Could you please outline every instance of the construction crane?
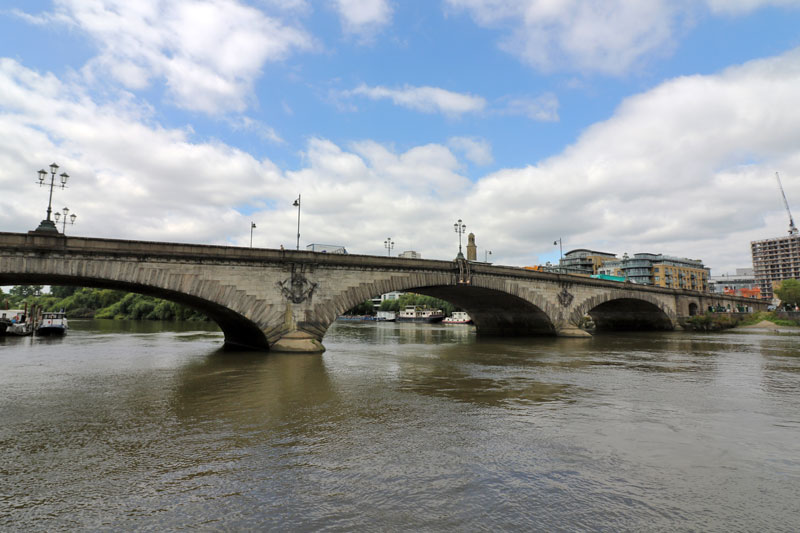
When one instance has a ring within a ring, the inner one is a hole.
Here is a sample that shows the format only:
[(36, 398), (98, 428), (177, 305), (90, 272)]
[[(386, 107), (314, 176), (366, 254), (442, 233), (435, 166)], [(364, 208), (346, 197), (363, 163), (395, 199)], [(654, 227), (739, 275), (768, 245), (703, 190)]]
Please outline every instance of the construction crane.
[(792, 215), (789, 206), (778, 172), (776, 172), (776, 177), (782, 196), (789, 218), (790, 225), (789, 226), (789, 235), (798, 235), (798, 230), (794, 223)]

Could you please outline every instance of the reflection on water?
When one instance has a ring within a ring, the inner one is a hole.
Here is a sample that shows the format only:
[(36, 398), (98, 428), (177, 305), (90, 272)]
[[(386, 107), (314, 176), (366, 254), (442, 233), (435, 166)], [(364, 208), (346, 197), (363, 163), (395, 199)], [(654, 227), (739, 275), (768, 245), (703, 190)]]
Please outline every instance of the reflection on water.
[(72, 321), (70, 334), (62, 339), (17, 338), (0, 342), (0, 485), (0, 528), (43, 530), (129, 529), (320, 530), (792, 530), (800, 520), (796, 502), (800, 496), (800, 337), (767, 333), (672, 333), (603, 335), (588, 339), (478, 339), (470, 326), (336, 323), (323, 341), (328, 350), (323, 356), (221, 352), (222, 335), (211, 323), (162, 324), (109, 321)]

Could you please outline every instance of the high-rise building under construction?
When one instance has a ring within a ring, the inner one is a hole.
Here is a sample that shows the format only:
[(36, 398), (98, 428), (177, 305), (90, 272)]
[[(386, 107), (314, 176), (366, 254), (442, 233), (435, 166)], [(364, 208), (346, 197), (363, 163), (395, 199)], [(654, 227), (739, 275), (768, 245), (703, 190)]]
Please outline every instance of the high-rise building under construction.
[(756, 283), (760, 287), (762, 299), (772, 299), (775, 286), (784, 279), (800, 279), (800, 234), (791, 234), (786, 236), (755, 241), (751, 242), (752, 259)]

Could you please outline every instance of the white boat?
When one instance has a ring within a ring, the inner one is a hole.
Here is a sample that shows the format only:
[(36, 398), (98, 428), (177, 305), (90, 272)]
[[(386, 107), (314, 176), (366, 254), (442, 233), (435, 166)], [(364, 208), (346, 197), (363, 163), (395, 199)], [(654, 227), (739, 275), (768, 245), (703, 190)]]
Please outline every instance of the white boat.
[(42, 314), (42, 316), (36, 329), (36, 336), (60, 335), (64, 335), (68, 328), (68, 322), (64, 312), (47, 312)]
[(432, 323), (439, 322), (444, 319), (444, 313), (439, 309), (421, 309), (415, 306), (406, 306), (396, 318), (396, 322), (409, 322)]
[(460, 311), (454, 311), (451, 315), (443, 320), (443, 324), (470, 324), (473, 322), (470, 316), (466, 312)]
[(26, 333), (21, 333), (30, 323), (25, 310), (9, 310), (0, 310), (0, 336), (24, 335)]
[(377, 311), (376, 321), (396, 321), (396, 313), (393, 311)]

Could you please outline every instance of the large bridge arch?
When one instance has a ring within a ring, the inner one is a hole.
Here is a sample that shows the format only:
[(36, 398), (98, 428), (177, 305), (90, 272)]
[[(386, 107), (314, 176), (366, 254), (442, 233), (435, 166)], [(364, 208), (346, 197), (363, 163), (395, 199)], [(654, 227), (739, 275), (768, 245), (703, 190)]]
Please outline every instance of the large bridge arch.
[(335, 297), (322, 301), (306, 312), (306, 316), (314, 319), (301, 322), (299, 326), (321, 339), (330, 326), (340, 314), (373, 297), (395, 291), (419, 293), (448, 301), (468, 312), (475, 323), (477, 332), (482, 335), (522, 336), (533, 335), (556, 335), (556, 326), (546, 311), (551, 305), (542, 295), (535, 292), (521, 290), (517, 284), (513, 287), (518, 290), (512, 292), (488, 277), (474, 278), (470, 284), (458, 283), (454, 273), (427, 272), (410, 275), (391, 275), (376, 281), (366, 282), (347, 288)]
[(599, 293), (587, 298), (575, 307), (570, 320), (577, 324), (586, 315), (590, 316), (598, 331), (651, 330), (674, 330), (678, 324), (674, 304), (670, 306), (668, 300), (659, 295), (628, 290), (615, 290)]
[[(220, 327), (224, 334), (226, 348), (246, 348), (269, 349), (268, 341), (263, 331), (252, 321), (229, 307), (201, 296), (157, 286), (105, 278), (35, 273), (29, 272), (17, 274), (5, 274), (0, 277), (0, 284), (5, 285), (33, 284), (46, 285), (62, 285), (119, 290), (156, 297), (190, 307), (205, 314)], [(216, 292), (214, 287), (207, 287), (208, 292)]]

